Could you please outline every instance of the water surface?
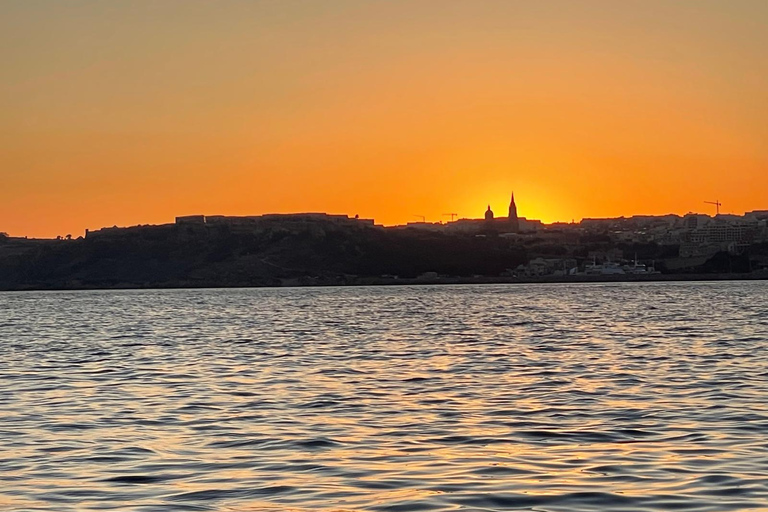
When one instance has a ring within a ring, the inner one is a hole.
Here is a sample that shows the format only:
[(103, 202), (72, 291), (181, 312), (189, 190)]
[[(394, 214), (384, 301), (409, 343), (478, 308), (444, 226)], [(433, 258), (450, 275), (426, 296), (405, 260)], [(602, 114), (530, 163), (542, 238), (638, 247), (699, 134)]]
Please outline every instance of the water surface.
[(82, 511), (101, 510), (152, 511), (361, 510), (712, 511), (768, 509), (768, 284), (759, 282), (607, 284), (4, 293), (0, 294), (0, 510)]

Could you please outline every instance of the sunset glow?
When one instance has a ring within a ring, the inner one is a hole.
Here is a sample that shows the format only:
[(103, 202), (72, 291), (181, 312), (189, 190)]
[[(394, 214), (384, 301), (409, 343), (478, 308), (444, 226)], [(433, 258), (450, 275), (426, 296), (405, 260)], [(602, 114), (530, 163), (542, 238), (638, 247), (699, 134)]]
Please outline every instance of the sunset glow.
[(81, 235), (85, 228), (171, 222), (176, 215), (320, 211), (372, 218), (383, 224), (406, 223), (422, 215), (429, 221), (448, 221), (447, 213), (480, 218), (487, 204), (502, 214), (514, 189), (520, 215), (549, 222), (595, 217), (715, 211), (703, 201), (719, 199), (728, 214), (768, 208), (768, 66), (766, 62), (768, 3), (761, 1), (466, 1), (366, 2), (352, 1), (207, 2), (192, 0), (154, 2), (10, 0), (0, 4), (0, 230), (19, 236)]

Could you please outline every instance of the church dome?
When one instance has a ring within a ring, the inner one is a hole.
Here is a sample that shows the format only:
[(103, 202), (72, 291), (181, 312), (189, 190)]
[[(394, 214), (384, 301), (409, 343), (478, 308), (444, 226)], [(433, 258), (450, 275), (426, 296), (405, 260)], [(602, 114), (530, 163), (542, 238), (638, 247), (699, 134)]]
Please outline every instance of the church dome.
[(494, 218), (494, 214), (490, 207), (490, 205), (488, 205), (488, 207), (485, 213), (485, 219), (488, 220), (493, 220)]

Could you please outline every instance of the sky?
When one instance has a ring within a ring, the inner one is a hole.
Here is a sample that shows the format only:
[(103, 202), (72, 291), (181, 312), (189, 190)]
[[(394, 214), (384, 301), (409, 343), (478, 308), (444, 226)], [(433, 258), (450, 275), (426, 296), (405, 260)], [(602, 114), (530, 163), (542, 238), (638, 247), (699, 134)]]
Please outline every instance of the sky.
[(237, 0), (0, 0), (0, 230), (15, 236), (81, 235), (86, 228), (172, 222), (176, 215), (202, 214), (249, 215), (276, 212), (323, 212), (359, 215), (387, 225), (419, 220), (447, 221), (451, 212), (467, 218), (480, 218), (488, 205), (504, 216), (513, 190), (520, 215), (549, 222), (584, 218), (715, 211), (703, 201), (721, 200), (723, 212), (738, 213), (768, 207), (768, 2), (762, 0)]

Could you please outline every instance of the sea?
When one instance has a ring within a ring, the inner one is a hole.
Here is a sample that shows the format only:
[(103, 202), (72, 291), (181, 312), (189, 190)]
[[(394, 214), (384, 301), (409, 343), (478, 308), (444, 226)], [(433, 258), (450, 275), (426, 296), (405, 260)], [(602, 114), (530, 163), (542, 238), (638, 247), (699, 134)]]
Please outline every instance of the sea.
[(17, 292), (0, 293), (0, 503), (1, 511), (450, 511), (768, 511), (768, 282), (732, 282), (535, 284), (234, 289)]

